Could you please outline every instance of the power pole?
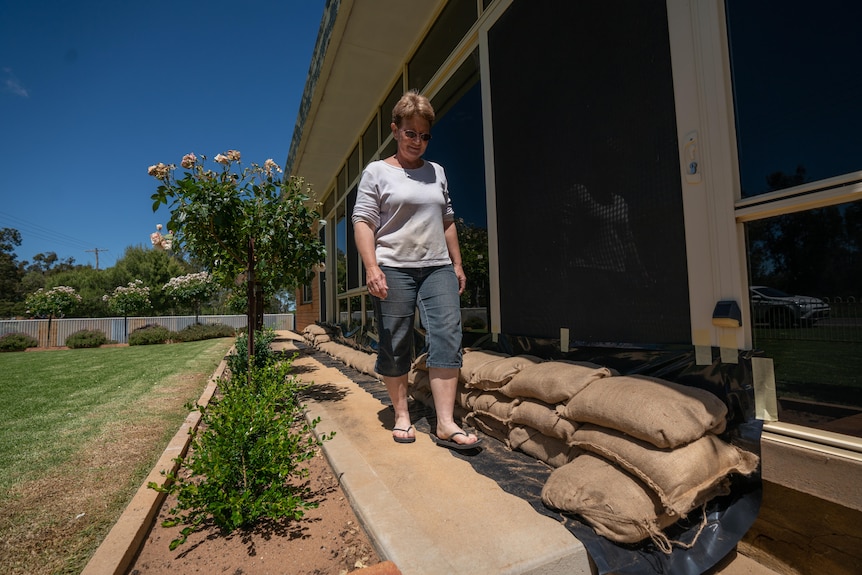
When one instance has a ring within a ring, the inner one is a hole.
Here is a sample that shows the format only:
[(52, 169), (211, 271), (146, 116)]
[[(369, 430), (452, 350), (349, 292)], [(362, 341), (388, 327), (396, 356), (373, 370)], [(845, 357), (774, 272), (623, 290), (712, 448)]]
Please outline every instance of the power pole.
[(99, 268), (99, 253), (102, 252), (106, 252), (110, 250), (106, 249), (95, 248), (92, 250), (84, 250), (87, 252), (94, 252), (95, 254), (95, 259), (96, 263), (95, 268), (98, 272)]

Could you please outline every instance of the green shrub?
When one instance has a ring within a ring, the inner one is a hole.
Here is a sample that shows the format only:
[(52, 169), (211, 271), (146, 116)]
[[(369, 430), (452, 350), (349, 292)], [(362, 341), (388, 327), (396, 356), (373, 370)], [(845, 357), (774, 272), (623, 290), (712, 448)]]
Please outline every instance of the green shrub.
[(0, 352), (6, 352), (23, 351), (31, 347), (38, 347), (39, 343), (37, 339), (27, 334), (16, 332), (14, 333), (10, 333), (0, 336)]
[[(271, 349), (271, 344), (276, 335), (273, 329), (267, 329), (255, 332), (255, 351), (254, 366), (259, 368), (268, 365), (276, 360), (276, 353)], [(248, 337), (246, 333), (242, 333), (237, 336), (235, 346), (235, 353), (228, 356), (228, 366), (232, 374), (236, 375), (246, 373), (248, 366)]]
[(107, 343), (108, 343), (107, 337), (103, 332), (96, 330), (81, 330), (72, 334), (66, 338), (66, 346), (73, 349), (84, 348), (95, 348)]
[(302, 464), (313, 457), (322, 440), (332, 439), (332, 433), (318, 441), (312, 433), (320, 419), (308, 423), (304, 417), (305, 406), (301, 404), (299, 393), (308, 386), (289, 374), (293, 359), (260, 367), (252, 366), (249, 377), (235, 375), (221, 384), (221, 396), (202, 409), (201, 430), (194, 433), (189, 458), (184, 463), (186, 474), (167, 473), (166, 488), (151, 481), (147, 486), (161, 492), (177, 494), (177, 502), (162, 525), (168, 527), (184, 525), (178, 537), (169, 544), (172, 551), (206, 521), (210, 520), (225, 533), (250, 526), (261, 519), (301, 519), (306, 509), (316, 507), (317, 503), (307, 501), (312, 492), (305, 479), (309, 469)]
[(130, 346), (137, 345), (144, 345), (161, 344), (166, 343), (174, 338), (176, 334), (164, 327), (158, 324), (149, 324), (135, 330), (129, 335), (128, 342)]
[(215, 338), (232, 337), (236, 337), (236, 329), (230, 326), (223, 324), (194, 324), (183, 329), (176, 333), (175, 341), (186, 342), (197, 341)]

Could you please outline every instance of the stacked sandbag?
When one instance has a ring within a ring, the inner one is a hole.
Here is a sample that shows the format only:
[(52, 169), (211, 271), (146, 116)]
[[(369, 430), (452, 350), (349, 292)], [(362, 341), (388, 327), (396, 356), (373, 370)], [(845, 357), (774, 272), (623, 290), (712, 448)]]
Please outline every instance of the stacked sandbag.
[(333, 330), (317, 324), (310, 324), (304, 328), (301, 335), (306, 343), (312, 346), (316, 347), (321, 343), (332, 341), (334, 338), (335, 334)]
[(514, 400), (509, 419), (509, 431), (508, 446), (512, 449), (521, 451), (554, 467), (559, 467), (573, 460), (582, 451), (571, 443), (573, 435), (579, 425), (564, 417), (563, 411), (568, 400), (595, 380), (613, 375), (614, 371), (592, 363), (564, 361), (527, 362), (506, 382), (497, 389), (499, 393)]
[(542, 499), (547, 506), (579, 515), (601, 535), (619, 543), (636, 543), (650, 537), (662, 551), (670, 553), (672, 542), (663, 534), (664, 529), (715, 497), (729, 493), (729, 474), (749, 475), (756, 471), (759, 461), (757, 456), (722, 440), (718, 435), (726, 429), (727, 406), (717, 397), (708, 391), (647, 376), (613, 376), (593, 381), (570, 399), (559, 413), (578, 427), (571, 436), (570, 444), (587, 452), (552, 472), (543, 490)]
[(375, 371), (377, 356), (337, 342), (334, 338), (335, 333), (322, 326), (315, 324), (311, 324), (302, 331), (303, 338), (306, 342), (356, 370), (379, 379), (380, 377)]
[(517, 401), (493, 390), (480, 390), (473, 389), (473, 395), (469, 400), (472, 407), (464, 420), (467, 424), (508, 445), (511, 414), (514, 406)]

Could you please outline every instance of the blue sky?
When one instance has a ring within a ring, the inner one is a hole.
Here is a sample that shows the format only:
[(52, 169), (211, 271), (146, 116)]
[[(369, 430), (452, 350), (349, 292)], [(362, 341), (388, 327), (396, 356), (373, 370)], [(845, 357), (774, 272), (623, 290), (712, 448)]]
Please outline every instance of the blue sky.
[(98, 248), (100, 269), (112, 267), (128, 246), (149, 245), (149, 234), (170, 218), (166, 207), (153, 214), (151, 198), (158, 182), (146, 173), (148, 166), (160, 162), (177, 164), (188, 151), (210, 158), (231, 148), (241, 151), (244, 166), (271, 158), (284, 168), (325, 0), (165, 1), (50, 0), (35, 2), (4, 0), (0, 4), (0, 226), (20, 230), (23, 242), (15, 251), (20, 262), (47, 251), (94, 267)]

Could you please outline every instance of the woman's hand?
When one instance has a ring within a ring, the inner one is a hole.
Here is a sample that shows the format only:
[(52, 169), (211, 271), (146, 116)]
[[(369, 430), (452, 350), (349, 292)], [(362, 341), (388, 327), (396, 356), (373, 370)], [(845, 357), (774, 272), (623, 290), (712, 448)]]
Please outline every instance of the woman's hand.
[(378, 266), (366, 267), (366, 285), (370, 295), (377, 297), (381, 299), (386, 299), (388, 292), (388, 286), (386, 280), (386, 276)]
[(452, 264), (459, 284), (459, 295), (463, 294), (466, 287), (466, 276), (462, 266), (459, 262), (458, 264)]

